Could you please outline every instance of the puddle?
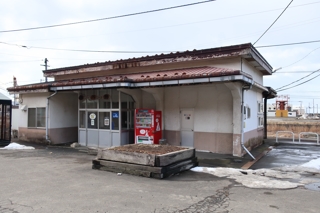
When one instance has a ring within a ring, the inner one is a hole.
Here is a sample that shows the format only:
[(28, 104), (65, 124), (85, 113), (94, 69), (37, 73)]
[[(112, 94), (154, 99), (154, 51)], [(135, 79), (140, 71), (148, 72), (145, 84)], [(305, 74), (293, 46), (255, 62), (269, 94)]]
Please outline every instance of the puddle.
[(316, 191), (320, 191), (320, 182), (316, 183), (313, 183), (305, 185), (305, 188), (311, 190)]

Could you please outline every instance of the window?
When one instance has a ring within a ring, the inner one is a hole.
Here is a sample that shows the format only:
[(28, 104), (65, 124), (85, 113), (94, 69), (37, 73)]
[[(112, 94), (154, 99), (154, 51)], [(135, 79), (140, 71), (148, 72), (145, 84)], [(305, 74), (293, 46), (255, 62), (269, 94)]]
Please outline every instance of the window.
[(244, 110), (243, 113), (243, 119), (245, 120), (250, 118), (251, 116), (251, 110), (249, 106), (244, 106), (243, 109)]
[(46, 118), (45, 114), (46, 112), (46, 108), (28, 108), (28, 127), (36, 127), (34, 128), (40, 127), (44, 127), (46, 126), (45, 121), (46, 123)]
[(264, 119), (263, 115), (264, 109), (264, 104), (261, 102), (256, 103), (258, 104), (258, 111), (257, 115), (258, 119), (258, 127), (263, 127), (264, 125)]
[[(258, 113), (263, 113), (264, 111), (264, 104), (262, 102), (258, 102)], [(271, 107), (268, 108), (271, 109)]]
[(110, 130), (110, 122), (111, 124), (110, 112), (99, 112), (99, 129), (105, 129)]
[(249, 119), (251, 116), (251, 110), (249, 106), (246, 107), (247, 111), (247, 118)]
[(264, 118), (263, 117), (259, 117), (258, 120), (258, 127), (263, 127), (264, 123)]
[(111, 122), (112, 126), (111, 125), (112, 129), (113, 130), (119, 130), (119, 111), (112, 111), (112, 124)]

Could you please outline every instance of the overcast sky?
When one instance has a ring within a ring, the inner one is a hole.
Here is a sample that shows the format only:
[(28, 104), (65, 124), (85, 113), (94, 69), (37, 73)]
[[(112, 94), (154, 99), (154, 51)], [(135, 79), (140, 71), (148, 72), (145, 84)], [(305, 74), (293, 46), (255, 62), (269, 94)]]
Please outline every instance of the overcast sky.
[[(158, 12), (109, 20), (66, 26), (18, 32), (0, 32), (0, 50), (0, 71), (1, 75), (0, 86), (2, 93), (7, 94), (5, 88), (12, 86), (12, 76), (17, 77), (18, 85), (36, 83), (43, 79), (44, 58), (48, 58), (50, 68), (55, 68), (143, 56), (169, 51), (180, 51), (211, 48), (251, 42), (254, 43), (275, 20), (292, 0), (218, 0), (212, 2), (186, 7)], [(320, 40), (320, 1), (314, 0), (294, 0), (289, 7), (271, 28), (255, 45), (258, 50), (274, 69), (282, 68), (272, 75), (264, 78), (264, 85), (278, 88), (300, 79), (314, 71), (320, 69), (320, 42), (305, 44), (263, 48), (258, 46), (303, 42)], [(0, 31), (37, 27), (111, 17), (197, 2), (196, 0), (133, 0), (129, 1), (121, 0), (79, 0), (75, 1), (57, 0), (9, 0), (0, 0)], [(320, 105), (320, 77), (296, 87), (278, 93), (290, 96), (290, 104), (297, 105), (310, 106), (313, 112), (313, 103)], [(97, 53), (62, 51), (39, 48), (53, 48), (79, 50), (86, 50), (145, 51), (150, 53)], [(297, 83), (301, 83), (318, 75), (319, 71)]]

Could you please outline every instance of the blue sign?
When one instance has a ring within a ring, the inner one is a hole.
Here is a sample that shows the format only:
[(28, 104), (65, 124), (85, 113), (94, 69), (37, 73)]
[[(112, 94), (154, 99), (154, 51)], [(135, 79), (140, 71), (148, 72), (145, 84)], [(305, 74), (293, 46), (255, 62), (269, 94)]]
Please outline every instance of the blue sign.
[(112, 112), (112, 118), (119, 118), (119, 112)]

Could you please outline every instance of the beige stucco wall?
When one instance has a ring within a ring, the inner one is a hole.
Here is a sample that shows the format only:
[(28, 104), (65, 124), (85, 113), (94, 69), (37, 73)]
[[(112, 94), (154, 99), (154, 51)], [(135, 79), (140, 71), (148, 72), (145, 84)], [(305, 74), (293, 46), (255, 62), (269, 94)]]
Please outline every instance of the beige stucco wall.
[(78, 126), (78, 94), (73, 92), (58, 92), (58, 93), (49, 99), (49, 129), (53, 128), (76, 127)]
[(181, 145), (181, 138), (180, 131), (181, 127), (180, 114), (181, 109), (194, 109), (194, 148), (201, 150), (208, 150), (213, 152), (226, 153), (232, 154), (233, 114), (232, 112), (233, 108), (233, 100), (230, 90), (223, 84), (208, 84), (206, 85), (185, 86), (175, 87), (171, 87), (165, 88), (164, 109), (164, 120), (165, 136), (169, 144), (177, 145)]
[[(77, 129), (78, 125), (78, 103), (77, 94), (72, 92), (64, 93), (66, 92), (58, 93), (49, 99), (49, 116), (45, 119), (48, 119), (48, 135), (50, 140), (52, 144), (64, 143), (77, 141), (78, 137)], [(47, 108), (47, 99), (52, 93), (34, 93), (32, 94), (26, 94), (20, 95), (24, 102), (20, 105), (20, 109), (24, 104), (27, 110), (19, 113), (20, 117), (19, 122), (19, 139), (27, 141), (40, 142), (46, 142), (46, 127), (36, 128), (28, 128), (28, 108), (38, 107), (42, 107)]]

